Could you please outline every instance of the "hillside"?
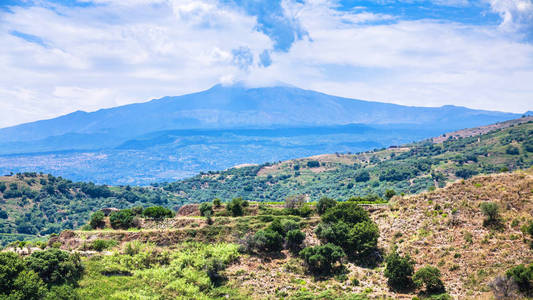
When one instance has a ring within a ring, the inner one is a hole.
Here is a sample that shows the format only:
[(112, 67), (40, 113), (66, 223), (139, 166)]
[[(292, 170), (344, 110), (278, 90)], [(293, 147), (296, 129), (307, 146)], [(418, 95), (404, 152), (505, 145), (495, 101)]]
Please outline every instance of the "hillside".
[(282, 201), (292, 195), (304, 195), (310, 201), (316, 201), (324, 196), (340, 200), (361, 195), (371, 202), (382, 201), (387, 190), (392, 190), (397, 194), (413, 194), (440, 186), (460, 178), (468, 178), (476, 174), (486, 174), (531, 167), (533, 163), (533, 125), (528, 118), (522, 118), (519, 124), (515, 121), (502, 124), (500, 128), (481, 135), (447, 140), (442, 143), (422, 142), (357, 154), (330, 154), (282, 162), (235, 168), (219, 172), (207, 172), (185, 180), (144, 187), (95, 185), (91, 183), (75, 182), (59, 177), (34, 173), (25, 173), (0, 178), (0, 209), (6, 212), (6, 218), (0, 218), (0, 235), (4, 243), (19, 239), (31, 239), (37, 236), (57, 233), (64, 229), (74, 229), (86, 222), (91, 212), (104, 207), (125, 208), (135, 206), (163, 205), (176, 211), (182, 204), (212, 201), (215, 197), (227, 201), (237, 197), (259, 202)]
[(458, 178), (468, 178), (476, 174), (486, 174), (529, 167), (533, 165), (533, 116), (499, 124), (497, 128), (479, 135), (480, 129), (470, 129), (472, 135), (454, 136), (439, 143), (428, 140), (410, 144), (356, 154), (327, 154), (276, 163), (230, 169), (226, 171), (205, 173), (188, 179), (160, 185), (165, 190), (170, 191), (186, 201), (209, 201), (214, 198), (228, 199), (239, 197), (252, 200), (269, 201), (277, 201), (293, 194), (305, 194), (314, 202), (324, 196), (338, 199), (375, 194), (383, 197), (386, 191), (391, 189), (398, 193), (417, 193), (426, 189), (441, 186)]
[[(273, 227), (275, 219), (282, 220), (281, 224), (296, 224), (305, 235), (304, 246), (317, 246), (320, 242), (316, 232), (322, 218), (313, 212), (309, 216), (288, 215), (281, 205), (261, 205), (251, 203), (244, 211), (244, 216), (230, 216), (224, 206), (214, 208), (212, 218), (201, 217), (197, 205), (182, 210), (173, 218), (161, 220), (141, 219), (137, 229), (124, 230), (108, 229), (66, 231), (48, 241), (48, 245), (70, 251), (75, 250), (87, 257), (82, 261), (88, 270), (76, 289), (82, 299), (121, 299), (141, 297), (168, 299), (178, 296), (189, 298), (203, 297), (207, 299), (225, 297), (236, 299), (359, 299), (378, 298), (411, 299), (416, 296), (425, 297), (419, 290), (397, 292), (390, 288), (384, 275), (386, 263), (382, 261), (373, 267), (368, 267), (349, 259), (342, 261), (342, 272), (334, 276), (314, 276), (307, 269), (301, 256), (284, 249), (279, 254), (236, 251), (254, 232)], [(495, 277), (520, 264), (533, 262), (533, 254), (529, 245), (531, 238), (521, 229), (533, 221), (533, 173), (531, 169), (526, 171), (477, 176), (467, 180), (459, 180), (442, 188), (412, 196), (394, 196), (388, 205), (365, 206), (370, 218), (379, 226), (378, 250), (384, 255), (396, 249), (402, 255), (408, 254), (414, 259), (416, 271), (428, 264), (439, 268), (447, 294), (456, 299), (489, 299), (492, 295), (489, 284)], [(218, 272), (223, 284), (205, 289), (202, 277), (202, 266), (207, 263), (212, 254), (227, 262)], [(495, 203), (499, 209), (499, 228), (485, 225), (480, 205), (488, 202)], [(40, 251), (28, 245), (16, 251)], [(177, 272), (173, 279), (167, 279), (167, 272)], [(187, 270), (187, 261), (195, 261)], [(232, 259), (224, 259), (230, 252)], [(103, 244), (102, 248), (95, 248), (97, 244)], [(110, 227), (107, 218), (104, 226)], [(200, 259), (195, 255), (207, 255)], [(196, 284), (200, 289), (191, 287)]]
[(91, 112), (79, 111), (56, 118), (0, 129), (0, 172), (38, 172), (51, 173), (78, 181), (89, 181), (108, 184), (148, 184), (152, 182), (172, 181), (194, 175), (201, 171), (218, 170), (245, 163), (261, 163), (334, 152), (357, 152), (406, 143), (439, 135), (443, 132), (484, 125), (521, 117), (517, 114), (477, 110), (454, 106), (432, 107), (413, 107), (343, 98), (293, 87), (282, 86), (261, 88), (249, 88), (239, 84), (231, 86), (215, 86), (208, 90), (197, 93), (160, 99)]

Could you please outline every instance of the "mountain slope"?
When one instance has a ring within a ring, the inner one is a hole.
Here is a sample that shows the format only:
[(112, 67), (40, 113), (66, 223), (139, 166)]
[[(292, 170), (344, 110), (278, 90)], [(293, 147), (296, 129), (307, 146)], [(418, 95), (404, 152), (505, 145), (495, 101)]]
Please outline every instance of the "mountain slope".
[(124, 138), (130, 138), (153, 131), (200, 128), (238, 128), (249, 127), (337, 125), (354, 123), (377, 124), (425, 124), (440, 128), (457, 129), (481, 125), (509, 119), (516, 118), (516, 114), (474, 110), (461, 107), (449, 106), (434, 108), (411, 107), (343, 98), (291, 87), (248, 88), (238, 85), (227, 87), (217, 85), (210, 89), (202, 92), (175, 97), (166, 97), (147, 102), (128, 105), (88, 113), (79, 111), (61, 117), (0, 129), (0, 140), (7, 142), (15, 142), (39, 140), (52, 136), (61, 136), (67, 134), (94, 134)]

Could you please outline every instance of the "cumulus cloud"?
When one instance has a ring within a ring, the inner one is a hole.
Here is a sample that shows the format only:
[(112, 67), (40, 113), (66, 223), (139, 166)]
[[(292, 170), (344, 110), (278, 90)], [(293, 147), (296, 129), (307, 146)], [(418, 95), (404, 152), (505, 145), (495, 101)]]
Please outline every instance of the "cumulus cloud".
[[(87, 0), (75, 6), (65, 6), (53, 2), (39, 1), (31, 5), (15, 6), (0, 11), (0, 114), (0, 127), (65, 114), (79, 109), (88, 111), (161, 97), (198, 91), (219, 83), (242, 81), (254, 86), (278, 84), (284, 82), (301, 87), (349, 97), (414, 105), (436, 105), (453, 104), (481, 108), (520, 112), (531, 109), (533, 90), (533, 47), (519, 36), (531, 29), (531, 0), (490, 0), (490, 9), (501, 15), (501, 24), (470, 24), (436, 18), (407, 18), (362, 7), (340, 10), (338, 1), (316, 0), (245, 1), (241, 0)], [(468, 1), (444, 0), (443, 5), (468, 5)]]
[(502, 21), (499, 27), (508, 32), (519, 32), (525, 35), (529, 39), (533, 39), (533, 2), (530, 0), (488, 0), (493, 11), (497, 13), (502, 17)]

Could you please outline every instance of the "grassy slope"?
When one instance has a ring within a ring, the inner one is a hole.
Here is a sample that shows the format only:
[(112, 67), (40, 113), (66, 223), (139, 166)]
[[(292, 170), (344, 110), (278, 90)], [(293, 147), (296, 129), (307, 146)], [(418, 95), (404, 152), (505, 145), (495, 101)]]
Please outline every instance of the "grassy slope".
[[(498, 173), (502, 168), (512, 170), (533, 166), (533, 124), (530, 118), (503, 123), (489, 129), (495, 130), (471, 130), (461, 133), (462, 138), (451, 138), (441, 143), (425, 141), (393, 148), (357, 154), (328, 154), (265, 165), (230, 169), (226, 171), (205, 173), (194, 177), (162, 186), (167, 190), (172, 191), (175, 196), (187, 202), (209, 201), (217, 197), (225, 200), (237, 197), (259, 201), (279, 201), (292, 194), (304, 194), (309, 196), (311, 200), (317, 200), (323, 196), (327, 196), (337, 199), (345, 199), (355, 195), (377, 194), (383, 196), (387, 189), (393, 189), (398, 193), (418, 193), (434, 186), (443, 186), (447, 182), (457, 179), (457, 171), (464, 171), (462, 175), (467, 177), (479, 173)], [(369, 181), (356, 180), (360, 175), (367, 172), (371, 175)], [(508, 154), (506, 150), (511, 145), (519, 150), (519, 154)], [(308, 167), (308, 161), (320, 161), (320, 167)], [(517, 124), (521, 121), (527, 123)]]
[[(519, 228), (531, 220), (533, 213), (533, 169), (525, 171), (477, 176), (468, 180), (459, 180), (441, 189), (416, 195), (394, 197), (389, 204), (369, 208), (372, 217), (379, 226), (381, 235), (378, 246), (387, 253), (395, 244), (401, 253), (407, 253), (413, 257), (418, 268), (428, 264), (436, 266), (441, 270), (448, 293), (460, 299), (479, 297), (490, 298), (487, 282), (514, 265), (533, 262), (533, 253), (526, 242), (526, 237)], [(367, 294), (372, 297), (387, 297), (409, 299), (416, 295), (397, 294), (389, 291), (383, 273), (383, 265), (373, 269), (363, 268), (347, 262), (349, 273), (346, 279), (336, 279), (316, 280), (304, 271), (301, 259), (284, 250), (282, 256), (273, 258), (242, 254), (240, 259), (232, 263), (225, 272), (229, 279), (226, 287), (231, 287), (234, 294), (258, 299), (275, 298), (286, 298), (305, 291), (315, 295), (326, 293), (342, 297), (352, 293)], [(143, 224), (147, 229), (124, 231), (109, 230), (64, 232), (52, 241), (60, 241), (63, 249), (82, 249), (96, 239), (109, 239), (119, 241), (118, 249), (123, 249), (125, 244), (132, 241), (154, 242), (161, 251), (182, 251), (184, 242), (197, 242), (211, 244), (223, 242), (236, 243), (242, 237), (268, 225), (269, 220), (262, 209), (252, 206), (248, 212), (251, 216), (233, 218), (222, 216), (214, 217), (214, 225), (207, 225), (204, 217), (179, 216), (155, 225), (150, 222)], [(157, 294), (157, 289), (151, 288), (138, 275), (124, 278), (124, 285), (117, 284), (121, 277), (115, 276), (102, 276), (98, 272), (102, 267), (96, 259), (87, 260), (89, 271), (81, 284), (84, 295), (96, 295), (94, 289), (125, 295), (135, 290), (134, 286), (140, 285), (146, 295)], [(479, 207), (483, 201), (495, 201), (500, 208), (503, 230), (493, 230), (483, 226), (483, 216)], [(302, 223), (302, 229), (306, 234), (306, 244), (311, 245), (318, 243), (313, 231), (319, 218), (315, 215), (308, 219), (294, 218)], [(361, 283), (355, 287), (351, 282), (355, 277)], [(105, 298), (105, 293), (95, 298)]]

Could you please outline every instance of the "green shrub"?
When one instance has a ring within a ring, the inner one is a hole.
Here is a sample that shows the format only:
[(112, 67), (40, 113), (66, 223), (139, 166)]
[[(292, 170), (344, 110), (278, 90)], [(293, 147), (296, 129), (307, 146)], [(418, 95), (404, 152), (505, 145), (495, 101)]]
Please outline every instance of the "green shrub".
[(32, 253), (26, 260), (26, 265), (38, 274), (41, 279), (46, 283), (50, 285), (57, 285), (67, 283), (72, 284), (76, 284), (81, 277), (84, 271), (79, 255), (75, 254), (70, 254), (67, 252), (56, 249), (49, 249), (51, 250), (37, 251)]
[(200, 215), (205, 217), (210, 216), (213, 214), (213, 205), (209, 203), (205, 202), (199, 206)]
[(327, 244), (313, 247), (308, 247), (302, 250), (299, 254), (303, 259), (309, 271), (317, 275), (331, 275), (336, 263), (341, 262), (341, 259), (345, 256), (344, 252), (341, 247), (330, 243)]
[(9, 294), (17, 277), (19, 273), (23, 271), (25, 268), (24, 262), (20, 256), (12, 252), (0, 252), (0, 293)]
[(47, 289), (45, 284), (41, 278), (39, 278), (38, 274), (32, 270), (24, 270), (19, 273), (17, 277), (13, 283), (12, 290), (7, 299), (34, 300), (38, 300), (43, 299), (47, 292)]
[(354, 224), (365, 221), (370, 220), (367, 211), (357, 204), (353, 202), (344, 202), (336, 204), (336, 206), (329, 209), (323, 214), (321, 218), (323, 223), (334, 223), (339, 221), (343, 221), (347, 224)]
[(394, 190), (388, 189), (388, 191), (387, 189), (385, 193), (385, 197), (388, 201), (389, 200), (394, 196), (397, 194), (396, 193)]
[(307, 167), (310, 168), (315, 168), (320, 166), (320, 162), (318, 161), (312, 160), (307, 162)]
[(328, 209), (337, 205), (337, 201), (334, 200), (334, 199), (326, 197), (322, 197), (318, 202), (316, 206), (316, 209), (319, 215), (321, 215), (325, 213)]
[(164, 207), (158, 206), (152, 206), (154, 207), (149, 207), (144, 209), (142, 213), (144, 217), (159, 220), (161, 220), (165, 218), (172, 218), (174, 215), (172, 211), (171, 210)]
[(299, 230), (291, 230), (287, 232), (287, 248), (291, 250), (292, 252), (296, 252), (300, 250), (302, 244), (305, 239), (305, 233)]
[(510, 145), (506, 148), (506, 153), (510, 155), (519, 155), (520, 153), (518, 148), (514, 146)]
[(113, 240), (108, 240), (98, 239), (91, 242), (90, 248), (96, 251), (100, 252), (107, 249), (111, 248), (117, 245), (117, 242)]
[(506, 272), (506, 276), (514, 280), (518, 286), (520, 291), (528, 295), (533, 294), (533, 263), (528, 266), (521, 264), (510, 269)]
[(377, 249), (377, 241), (379, 237), (379, 230), (376, 224), (372, 220), (369, 220), (350, 225), (342, 221), (328, 224), (324, 223), (319, 224), (315, 231), (320, 240), (325, 243), (331, 243), (342, 247), (347, 255), (353, 258), (369, 260)]
[(129, 209), (124, 209), (110, 214), (110, 221), (112, 228), (117, 229), (127, 229), (133, 226), (133, 220), (134, 216), (131, 210)]
[(250, 250), (254, 250), (259, 252), (270, 253), (280, 252), (283, 248), (283, 243), (284, 239), (278, 232), (268, 229), (264, 230), (260, 230), (256, 232), (248, 242), (248, 246)]
[(400, 256), (397, 252), (393, 252), (392, 254), (388, 255), (385, 261), (386, 265), (384, 273), (385, 276), (388, 280), (388, 285), (395, 290), (408, 290), (413, 287), (412, 276), (414, 272), (414, 262), (409, 255), (404, 256)]
[(102, 228), (105, 227), (104, 217), (105, 217), (104, 213), (102, 211), (98, 211), (94, 213), (91, 216), (89, 224), (92, 229)]
[(434, 267), (430, 266), (426, 266), (418, 270), (417, 270), (413, 277), (414, 282), (418, 288), (425, 288), (425, 293), (430, 294), (442, 294), (445, 290), (444, 285), (441, 279), (441, 274), (440, 270)]
[(77, 293), (73, 286), (66, 284), (58, 286), (52, 286), (49, 291), (45, 298), (45, 300), (77, 300), (81, 299), (79, 295)]
[(497, 204), (493, 202), (483, 202), (480, 207), (482, 212), (486, 217), (484, 221), (484, 226), (495, 224), (499, 222), (499, 208)]
[(221, 206), (221, 199), (217, 198), (216, 198), (214, 199), (213, 200), (213, 206), (217, 208)]
[(244, 207), (248, 207), (248, 202), (244, 200), (241, 198), (233, 198), (226, 206), (227, 211), (229, 211), (232, 215), (234, 217), (240, 216), (244, 215)]

